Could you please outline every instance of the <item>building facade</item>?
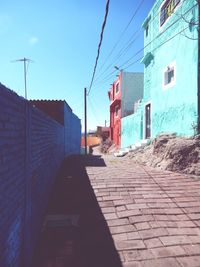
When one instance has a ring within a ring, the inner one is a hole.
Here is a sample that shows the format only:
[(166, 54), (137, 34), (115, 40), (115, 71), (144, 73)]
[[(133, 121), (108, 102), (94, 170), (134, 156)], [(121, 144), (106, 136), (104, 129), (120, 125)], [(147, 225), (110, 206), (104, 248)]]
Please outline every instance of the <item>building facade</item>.
[(143, 73), (134, 73), (121, 71), (117, 78), (112, 85), (110, 91), (108, 92), (110, 103), (110, 137), (111, 139), (117, 147), (121, 147), (121, 119), (133, 113), (136, 106), (139, 100), (142, 99), (143, 93)]
[(144, 139), (153, 138), (162, 133), (176, 133), (183, 136), (193, 136), (197, 131), (199, 115), (198, 68), (198, 2), (195, 0), (185, 1), (187, 0), (157, 0), (148, 15), (143, 24), (144, 32), (144, 55), (142, 62), (144, 65), (144, 96), (137, 113), (125, 118), (122, 122), (122, 127), (124, 131), (122, 147), (126, 147)]
[(143, 24), (144, 32), (144, 57), (142, 61), (144, 64), (144, 105), (143, 114), (144, 118), (143, 123), (143, 139), (153, 137), (162, 132), (175, 132), (180, 135), (190, 136), (194, 134), (195, 129), (197, 125), (198, 115), (198, 71), (198, 6), (196, 0), (184, 1), (186, 0), (157, 0), (148, 16)]

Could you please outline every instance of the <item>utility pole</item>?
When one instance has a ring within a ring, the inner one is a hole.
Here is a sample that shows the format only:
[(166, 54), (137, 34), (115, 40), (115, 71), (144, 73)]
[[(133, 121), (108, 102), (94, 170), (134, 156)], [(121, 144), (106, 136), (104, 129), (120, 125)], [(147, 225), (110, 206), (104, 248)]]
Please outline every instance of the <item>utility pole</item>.
[(105, 120), (105, 128), (107, 125), (107, 120)]
[(12, 61), (13, 62), (23, 62), (24, 68), (24, 80), (25, 94), (25, 99), (27, 99), (27, 67), (26, 63), (29, 62), (27, 63), (32, 62), (33, 62), (33, 61), (27, 58), (24, 58), (20, 59)]
[(200, 134), (200, 0), (198, 0), (198, 69), (197, 67), (198, 72), (197, 73), (198, 77), (197, 94), (198, 108), (197, 129), (197, 134)]
[(85, 124), (85, 155), (87, 155), (87, 88), (84, 88), (84, 110)]

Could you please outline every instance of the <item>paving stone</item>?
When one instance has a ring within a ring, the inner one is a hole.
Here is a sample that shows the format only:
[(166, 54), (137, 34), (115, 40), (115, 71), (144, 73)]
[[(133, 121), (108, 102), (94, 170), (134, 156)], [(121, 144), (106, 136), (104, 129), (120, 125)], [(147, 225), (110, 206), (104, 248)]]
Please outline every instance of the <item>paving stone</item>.
[(138, 232), (134, 231), (135, 232), (130, 232), (126, 233), (127, 237), (127, 239), (131, 240), (138, 239), (138, 240), (141, 239), (141, 238)]
[(160, 237), (160, 239), (163, 244), (163, 245), (168, 246), (172, 245), (187, 244), (191, 244), (192, 242), (189, 236), (179, 236), (175, 235), (177, 236), (173, 235), (175, 236), (168, 236)]
[(145, 250), (139, 250), (129, 251), (125, 251), (124, 254), (125, 260), (127, 261), (144, 260), (154, 259), (155, 257), (153, 253), (149, 250), (147, 249), (143, 249)]
[(198, 256), (193, 256), (185, 257), (177, 258), (178, 262), (180, 263), (182, 267), (199, 267), (200, 265), (200, 255)]
[(115, 213), (115, 211), (116, 211), (114, 207), (105, 207), (101, 208), (102, 212), (103, 213)]
[(126, 218), (121, 219), (117, 218), (118, 219), (115, 219), (107, 221), (108, 226), (116, 226), (125, 225), (129, 224), (129, 220)]
[(198, 228), (168, 228), (166, 229), (170, 235), (200, 235), (200, 229)]
[(139, 249), (144, 249), (145, 247), (145, 246), (142, 240), (129, 240), (125, 241), (116, 241), (116, 248), (120, 250), (124, 250)]
[(117, 216), (120, 218), (125, 218), (130, 217), (134, 215), (141, 215), (141, 211), (136, 209), (137, 210), (129, 210), (118, 212), (117, 211)]
[(144, 240), (144, 242), (147, 248), (149, 248), (162, 247), (163, 245), (160, 240), (159, 238), (152, 238), (150, 239)]
[(187, 255), (195, 255), (200, 254), (200, 244), (193, 244), (189, 245), (186, 245), (182, 246), (185, 251)]
[(140, 235), (142, 239), (146, 239), (158, 237), (167, 236), (168, 234), (167, 230), (164, 228), (155, 228), (157, 229), (153, 229), (141, 230), (139, 231), (139, 235)]
[(143, 267), (151, 267), (149, 266), (156, 267), (180, 267), (180, 265), (176, 259), (174, 258), (164, 258), (162, 259), (155, 259), (151, 260), (143, 261), (141, 263)]
[(168, 247), (160, 247), (151, 249), (151, 253), (157, 258), (165, 257), (176, 256), (184, 256), (185, 254), (185, 250), (180, 246), (170, 246)]
[(105, 213), (104, 216), (106, 220), (117, 219), (118, 218), (116, 214), (117, 213)]
[(133, 225), (127, 224), (129, 225), (123, 225), (110, 227), (110, 230), (111, 234), (124, 233), (132, 232), (135, 231), (135, 227)]
[(133, 262), (124, 262), (122, 265), (122, 267), (142, 267), (141, 263), (139, 261), (135, 261)]
[(134, 224), (137, 230), (144, 230), (152, 228), (151, 227), (150, 223), (146, 222), (140, 222), (142, 223), (138, 223)]

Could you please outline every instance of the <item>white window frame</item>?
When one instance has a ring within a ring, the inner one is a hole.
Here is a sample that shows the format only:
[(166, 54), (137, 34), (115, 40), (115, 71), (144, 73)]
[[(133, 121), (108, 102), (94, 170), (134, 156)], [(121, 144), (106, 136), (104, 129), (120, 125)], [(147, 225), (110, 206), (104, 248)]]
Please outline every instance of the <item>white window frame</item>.
[[(163, 70), (162, 77), (163, 75), (163, 83), (162, 81), (163, 85), (162, 86), (163, 90), (166, 90), (173, 87), (176, 83), (176, 61), (173, 61), (173, 62), (166, 66)], [(169, 82), (171, 83), (165, 84), (165, 75), (167, 71), (168, 73), (170, 68), (171, 69), (173, 68), (174, 70), (174, 77), (173, 81)]]
[[(164, 0), (159, 9), (159, 31), (163, 30), (162, 29), (170, 19), (173, 15), (173, 14), (169, 16), (165, 22), (161, 25), (160, 24), (161, 8), (162, 10), (163, 5), (165, 5), (165, 3), (169, 0)], [(177, 9), (181, 6), (182, 2), (182, 0), (180, 0), (179, 4), (176, 6), (173, 13), (175, 13)]]

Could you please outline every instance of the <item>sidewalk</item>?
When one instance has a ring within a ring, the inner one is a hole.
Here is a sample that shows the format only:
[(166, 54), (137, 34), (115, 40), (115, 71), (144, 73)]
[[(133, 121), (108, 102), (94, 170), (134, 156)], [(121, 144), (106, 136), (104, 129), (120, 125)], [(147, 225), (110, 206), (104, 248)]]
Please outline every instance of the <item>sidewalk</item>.
[(64, 162), (56, 183), (54, 192), (49, 203), (47, 214), (69, 215), (64, 224), (60, 221), (60, 226), (46, 225), (43, 230), (34, 261), (34, 267), (145, 267), (177, 267), (200, 267), (200, 180), (173, 173), (160, 171), (147, 167), (143, 167), (133, 164), (129, 158), (114, 158), (110, 156), (103, 156), (97, 155), (88, 157), (71, 157)]

